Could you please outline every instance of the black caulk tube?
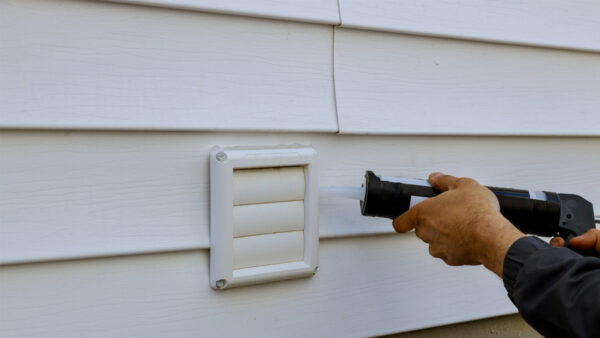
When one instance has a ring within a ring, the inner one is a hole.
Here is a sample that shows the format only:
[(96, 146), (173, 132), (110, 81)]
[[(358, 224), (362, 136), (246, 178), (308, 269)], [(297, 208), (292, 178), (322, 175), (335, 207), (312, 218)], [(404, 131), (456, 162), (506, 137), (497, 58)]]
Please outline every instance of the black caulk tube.
[[(488, 187), (498, 198), (502, 214), (514, 225), (524, 233), (546, 236), (559, 236), (568, 241), (571, 237), (580, 235), (595, 227), (593, 207), (591, 203), (578, 195), (541, 191), (533, 191), (493, 187)], [(371, 171), (365, 173), (364, 196), (360, 203), (362, 215), (366, 216), (383, 217), (393, 219), (405, 212), (413, 205), (427, 198), (437, 196), (441, 192), (435, 189), (425, 180), (378, 176)]]

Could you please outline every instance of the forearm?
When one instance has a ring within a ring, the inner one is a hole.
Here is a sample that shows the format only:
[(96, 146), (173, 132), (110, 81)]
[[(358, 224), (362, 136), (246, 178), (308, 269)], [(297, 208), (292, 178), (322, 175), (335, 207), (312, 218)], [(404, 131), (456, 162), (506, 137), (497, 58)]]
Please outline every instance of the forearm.
[(591, 257), (584, 257), (566, 248), (553, 248), (544, 242), (534, 237), (525, 237), (515, 242), (508, 251), (504, 260), (503, 277), (505, 285), (511, 299), (515, 304), (527, 322), (545, 336), (554, 337), (567, 337), (571, 336), (582, 337), (597, 336), (600, 332), (600, 259)]

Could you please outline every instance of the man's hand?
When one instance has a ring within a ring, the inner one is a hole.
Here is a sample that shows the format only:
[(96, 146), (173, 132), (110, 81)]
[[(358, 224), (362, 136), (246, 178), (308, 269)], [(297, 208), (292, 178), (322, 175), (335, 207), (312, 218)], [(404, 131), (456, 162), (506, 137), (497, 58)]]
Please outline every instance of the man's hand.
[[(585, 233), (579, 236), (571, 238), (569, 242), (570, 247), (584, 251), (592, 249), (600, 254), (600, 230), (594, 229), (590, 229)], [(563, 238), (559, 237), (554, 237), (550, 242), (551, 245), (557, 247), (561, 247), (565, 246), (565, 242)]]
[(439, 173), (434, 173), (429, 176), (429, 181), (432, 186), (443, 193), (435, 197), (426, 200), (416, 205), (393, 221), (393, 226), (397, 232), (402, 233), (415, 229), (416, 235), (425, 242), (429, 244), (429, 251), (432, 256), (443, 259), (448, 265), (477, 265), (481, 264), (501, 277), (505, 255), (512, 243), (524, 235), (506, 219), (502, 216), (497, 198), (490, 190), (469, 178), (459, 178)]

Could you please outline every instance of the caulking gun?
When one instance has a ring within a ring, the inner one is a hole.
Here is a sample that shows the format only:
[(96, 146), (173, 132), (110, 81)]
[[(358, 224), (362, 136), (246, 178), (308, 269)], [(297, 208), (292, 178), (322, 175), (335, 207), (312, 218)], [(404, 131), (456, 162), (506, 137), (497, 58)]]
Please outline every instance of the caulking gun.
[[(545, 236), (560, 236), (568, 242), (570, 238), (583, 234), (588, 230), (595, 227), (595, 223), (600, 223), (600, 218), (595, 218), (592, 203), (577, 195), (542, 191), (524, 190), (494, 187), (488, 187), (498, 198), (502, 214), (514, 225), (524, 233)], [(361, 189), (353, 188), (337, 194), (360, 199), (361, 214), (365, 216), (383, 217), (393, 219), (400, 215), (417, 203), (427, 198), (434, 197), (441, 193), (430, 185), (426, 180), (397, 177), (377, 176), (371, 171), (367, 171), (365, 175), (365, 181)]]

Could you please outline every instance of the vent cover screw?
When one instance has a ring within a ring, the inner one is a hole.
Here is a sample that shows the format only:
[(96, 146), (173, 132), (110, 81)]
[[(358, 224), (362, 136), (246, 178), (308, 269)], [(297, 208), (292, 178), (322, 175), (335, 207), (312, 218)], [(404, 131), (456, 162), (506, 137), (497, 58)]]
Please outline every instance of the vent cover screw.
[(216, 159), (220, 162), (222, 162), (226, 160), (227, 160), (227, 155), (223, 152), (218, 152), (216, 155)]
[(226, 281), (222, 279), (221, 280), (217, 280), (215, 286), (216, 284), (216, 288), (219, 289), (224, 288), (226, 285)]

